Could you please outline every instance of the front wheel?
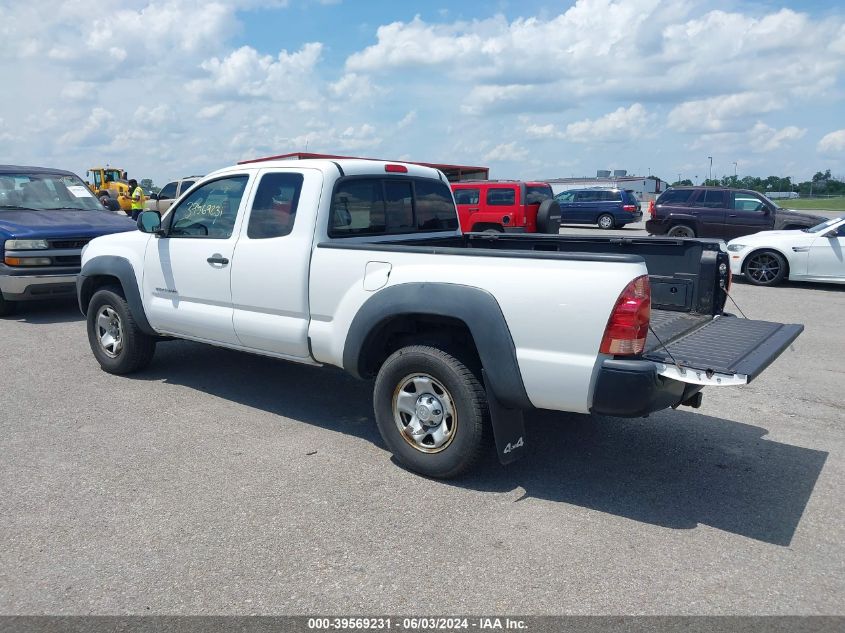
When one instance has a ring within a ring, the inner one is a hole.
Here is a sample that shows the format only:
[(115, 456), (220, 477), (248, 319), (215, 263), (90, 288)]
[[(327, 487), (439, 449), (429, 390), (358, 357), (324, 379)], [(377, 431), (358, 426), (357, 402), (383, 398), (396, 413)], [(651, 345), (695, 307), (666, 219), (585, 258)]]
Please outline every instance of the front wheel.
[(771, 286), (779, 284), (785, 278), (786, 272), (786, 262), (783, 256), (779, 253), (772, 251), (762, 251), (750, 254), (743, 265), (744, 275), (749, 282), (755, 285), (766, 286)]
[(607, 230), (615, 228), (615, 221), (613, 216), (609, 214), (602, 214), (597, 221), (598, 226), (602, 229)]
[(7, 316), (13, 314), (16, 310), (17, 304), (14, 302), (6, 300), (0, 293), (0, 316)]
[(95, 357), (104, 371), (118, 375), (131, 373), (147, 367), (154, 356), (156, 339), (140, 330), (119, 287), (109, 287), (98, 290), (92, 297), (87, 310), (87, 329), (89, 344)]
[(452, 478), (464, 473), (474, 466), (483, 453), (490, 430), (486, 393), (478, 377), (460, 360), (448, 352), (435, 347), (416, 345), (399, 349), (387, 359), (379, 370), (374, 389), (374, 406), (376, 422), (383, 440), (398, 461), (415, 472), (434, 478)]

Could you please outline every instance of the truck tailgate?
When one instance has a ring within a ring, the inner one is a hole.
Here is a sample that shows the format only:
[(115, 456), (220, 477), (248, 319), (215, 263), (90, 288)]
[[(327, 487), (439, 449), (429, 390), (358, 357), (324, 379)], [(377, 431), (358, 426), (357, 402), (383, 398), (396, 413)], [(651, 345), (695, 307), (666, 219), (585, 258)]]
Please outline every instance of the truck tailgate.
[(763, 371), (792, 343), (803, 330), (803, 326), (798, 324), (784, 324), (725, 316), (716, 317), (677, 337), (671, 337), (671, 330), (685, 327), (689, 328), (691, 315), (681, 314), (674, 320), (668, 317), (660, 323), (662, 345), (650, 337), (643, 357), (660, 364), (659, 374), (684, 382), (711, 385), (744, 384), (751, 381)]

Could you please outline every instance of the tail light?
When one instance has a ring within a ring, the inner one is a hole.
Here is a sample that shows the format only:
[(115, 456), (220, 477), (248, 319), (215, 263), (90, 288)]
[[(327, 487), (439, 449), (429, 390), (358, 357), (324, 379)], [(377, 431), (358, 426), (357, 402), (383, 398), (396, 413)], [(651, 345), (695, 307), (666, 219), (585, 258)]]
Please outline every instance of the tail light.
[(629, 212), (635, 212), (636, 210), (636, 205), (623, 205), (623, 210)]
[(409, 171), (405, 165), (397, 164), (385, 164), (385, 172), (392, 173), (406, 173)]
[(621, 293), (606, 326), (600, 349), (600, 353), (615, 355), (633, 355), (640, 354), (644, 348), (648, 332), (650, 317), (650, 288), (648, 276), (644, 275), (637, 278), (630, 282)]
[(651, 217), (653, 218), (655, 213), (655, 200), (650, 200), (649, 202), (648, 211)]

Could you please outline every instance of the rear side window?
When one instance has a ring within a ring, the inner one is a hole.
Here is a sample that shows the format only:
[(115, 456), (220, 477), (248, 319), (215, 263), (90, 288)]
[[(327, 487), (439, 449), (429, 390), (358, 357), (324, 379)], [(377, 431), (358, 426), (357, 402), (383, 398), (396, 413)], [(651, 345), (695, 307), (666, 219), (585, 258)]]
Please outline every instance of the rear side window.
[(541, 186), (533, 185), (526, 187), (526, 204), (540, 204), (544, 201), (553, 197), (553, 193), (551, 188), (549, 185)]
[(660, 195), (660, 196), (657, 200), (656, 204), (686, 204), (689, 200), (694, 190), (686, 189), (688, 190), (680, 189), (676, 190), (669, 190)]
[(515, 188), (504, 188), (498, 187), (500, 188), (489, 188), (486, 197), (486, 203), (491, 206), (507, 206), (515, 204)]
[[(429, 180), (414, 181), (416, 218), (418, 228), (423, 231), (434, 230), (455, 230), (459, 227), (456, 212), (448, 186), (438, 181)], [(476, 205), (478, 196), (476, 193)]]
[(602, 191), (600, 199), (603, 201), (610, 201), (617, 202), (621, 200), (621, 195), (619, 191)]
[(296, 173), (273, 173), (262, 176), (255, 196), (250, 214), (247, 232), (247, 236), (251, 239), (261, 239), (285, 236), (291, 232), (295, 220), (298, 203), (303, 181), (303, 175)]
[(470, 204), (475, 205), (479, 204), (480, 189), (456, 189), (454, 192), (454, 196), (456, 204)]
[(720, 190), (702, 190), (700, 193), (694, 204), (695, 207), (724, 208), (725, 206), (724, 193)]
[(457, 215), (450, 188), (440, 181), (427, 179), (386, 179), (365, 177), (345, 180), (336, 186), (333, 196), (328, 234), (332, 237), (410, 233), (421, 231), (457, 230), (458, 225)]
[(180, 190), (180, 195), (188, 190), (195, 182), (194, 180), (186, 180), (181, 183)]

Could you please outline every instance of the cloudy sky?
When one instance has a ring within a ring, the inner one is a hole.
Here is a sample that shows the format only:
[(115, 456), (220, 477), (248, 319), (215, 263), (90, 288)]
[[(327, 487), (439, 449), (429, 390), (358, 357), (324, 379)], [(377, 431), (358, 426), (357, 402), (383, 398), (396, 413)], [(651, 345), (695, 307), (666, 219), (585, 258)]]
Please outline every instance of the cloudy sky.
[(845, 177), (845, 7), (838, 1), (631, 0), (422, 2), (381, 0), (0, 0), (0, 162), (63, 167), (84, 175), (86, 167), (107, 162), (160, 185), (176, 177), (207, 172), (245, 158), (302, 150), (490, 166), (494, 177), (544, 178), (595, 174), (596, 168), (623, 169), (666, 179), (706, 177), (711, 155), (714, 176), (733, 174), (776, 175), (805, 179), (824, 168)]

